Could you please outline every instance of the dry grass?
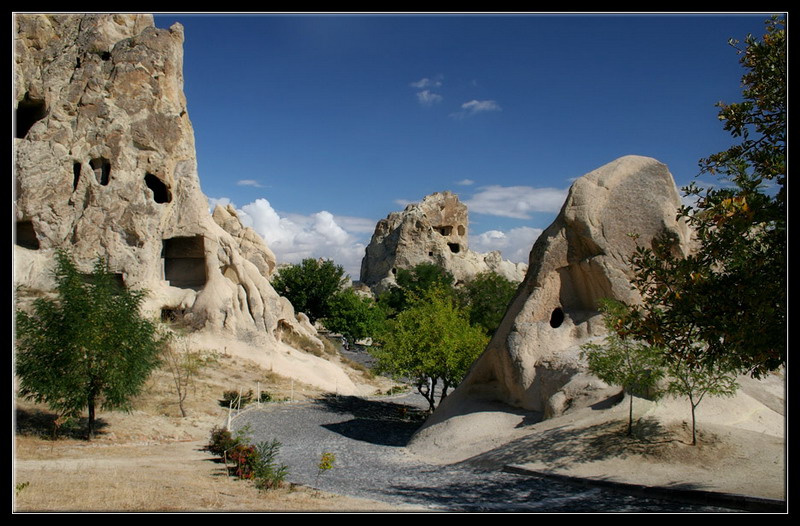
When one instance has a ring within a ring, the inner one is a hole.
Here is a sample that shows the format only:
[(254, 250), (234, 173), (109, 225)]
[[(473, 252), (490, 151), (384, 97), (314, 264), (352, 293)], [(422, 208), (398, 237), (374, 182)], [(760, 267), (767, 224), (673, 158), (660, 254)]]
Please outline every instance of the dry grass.
[(181, 418), (171, 376), (164, 370), (155, 371), (130, 413), (113, 412), (97, 414), (102, 426), (98, 437), (91, 442), (81, 439), (78, 431), (65, 430), (57, 440), (52, 439), (52, 423), (56, 416), (43, 407), (21, 400), (17, 402), (14, 454), (14, 510), (18, 512), (70, 511), (151, 511), (384, 511), (386, 505), (323, 493), (304, 487), (290, 486), (267, 492), (258, 491), (251, 483), (228, 476), (223, 464), (202, 449), (208, 440), (212, 427), (225, 423), (228, 411), (217, 403), (225, 390), (266, 390), (276, 399), (302, 400), (322, 394), (312, 388), (278, 376), (236, 357), (207, 353), (207, 362), (191, 388), (186, 404), (189, 416)]

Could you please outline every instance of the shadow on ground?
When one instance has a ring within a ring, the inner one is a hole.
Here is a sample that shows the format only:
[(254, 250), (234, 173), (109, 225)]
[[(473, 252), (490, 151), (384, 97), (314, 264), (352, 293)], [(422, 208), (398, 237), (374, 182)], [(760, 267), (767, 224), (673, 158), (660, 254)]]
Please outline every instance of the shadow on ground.
[(648, 455), (676, 441), (674, 437), (655, 420), (642, 420), (635, 423), (631, 435), (627, 435), (627, 422), (617, 421), (606, 422), (583, 428), (558, 427), (539, 433), (532, 434), (506, 444), (502, 447), (476, 456), (463, 462), (477, 468), (495, 469), (499, 466), (539, 462), (551, 468), (557, 468), (569, 464), (589, 463), (612, 458), (623, 458), (630, 455)]
[[(55, 413), (38, 409), (26, 409), (18, 407), (15, 410), (15, 419), (16, 433), (20, 435), (34, 436), (42, 438), (56, 439), (60, 438), (79, 439), (86, 439), (88, 434), (88, 419), (84, 417), (63, 420)], [(95, 421), (95, 433), (98, 437), (109, 424), (98, 417)]]
[(407, 445), (411, 437), (424, 422), (428, 415), (427, 411), (415, 406), (399, 403), (377, 400), (368, 400), (353, 396), (345, 396), (329, 395), (318, 399), (315, 403), (322, 406), (328, 411), (341, 414), (351, 414), (353, 419), (342, 422), (324, 425), (325, 428), (350, 439), (367, 442), (378, 445), (397, 447), (403, 447)]

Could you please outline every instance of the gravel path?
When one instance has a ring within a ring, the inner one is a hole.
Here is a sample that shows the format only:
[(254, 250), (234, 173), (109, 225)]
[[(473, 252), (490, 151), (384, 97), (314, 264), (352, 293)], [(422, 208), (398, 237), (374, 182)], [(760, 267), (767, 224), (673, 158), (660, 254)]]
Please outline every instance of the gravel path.
[[(235, 430), (246, 426), (253, 442), (276, 439), (282, 443), (277, 462), (288, 466), (289, 481), (346, 496), (370, 499), (393, 505), (406, 505), (432, 511), (457, 512), (552, 512), (594, 513), (643, 512), (723, 512), (731, 510), (626, 495), (608, 490), (559, 482), (472, 466), (468, 462), (444, 466), (425, 464), (410, 458), (403, 447), (422, 422), (422, 408), (427, 406), (422, 397), (415, 393), (398, 397), (374, 399), (334, 396), (313, 402), (270, 404), (243, 412), (233, 422)], [(319, 476), (317, 466), (324, 451), (335, 454), (335, 467)]]

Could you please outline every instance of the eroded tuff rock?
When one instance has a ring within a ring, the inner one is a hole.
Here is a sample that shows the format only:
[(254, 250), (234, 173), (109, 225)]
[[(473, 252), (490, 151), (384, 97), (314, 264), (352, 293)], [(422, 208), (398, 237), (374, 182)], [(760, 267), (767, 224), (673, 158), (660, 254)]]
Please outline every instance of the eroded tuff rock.
[(437, 192), (424, 198), (420, 203), (409, 204), (402, 212), (393, 212), (385, 219), (378, 222), (362, 262), (360, 281), (378, 292), (393, 284), (398, 269), (410, 269), (421, 263), (435, 263), (449, 271), (458, 283), (466, 281), (482, 272), (494, 271), (513, 281), (523, 281), (526, 265), (503, 260), (498, 251), (482, 254), (469, 250), (468, 241), (469, 220), (467, 206), (461, 203), (456, 195), (449, 192)]
[(440, 405), (420, 435), (430, 437), (448, 426), (448, 420), (465, 417), (479, 405), (499, 403), (503, 406), (538, 412), (548, 417), (590, 405), (608, 397), (611, 392), (607, 386), (588, 373), (580, 354), (580, 345), (606, 332), (596, 305), (601, 298), (614, 298), (627, 302), (640, 301), (630, 283), (631, 273), (628, 263), (637, 243), (649, 245), (655, 237), (666, 232), (675, 238), (674, 250), (687, 253), (689, 244), (689, 227), (675, 219), (681, 200), (667, 166), (651, 158), (627, 155), (583, 176), (573, 184), (560, 214), (538, 239), (531, 250), (527, 275), (496, 333), (463, 382)]
[[(302, 348), (319, 353), (324, 346), (312, 326), (272, 289), (267, 278), (275, 266), (275, 256), (251, 229), (244, 228), (233, 210), (218, 208), (212, 218), (198, 178), (194, 140), (183, 91), (183, 28), (177, 23), (167, 30), (155, 28), (151, 15), (16, 15), (15, 103), (16, 107), (15, 171), (16, 193), (15, 281), (23, 301), (26, 293), (52, 290), (51, 270), (55, 249), (69, 248), (81, 270), (89, 273), (98, 255), (107, 258), (111, 270), (129, 287), (149, 290), (146, 308), (151, 315), (177, 319), (221, 342), (248, 341), (248, 349), (260, 348), (251, 358), (269, 362), (275, 372), (296, 375), (288, 355), (316, 362), (298, 373), (309, 383), (341, 392), (353, 392), (355, 387), (338, 366), (296, 350)], [(279, 354), (281, 361), (266, 357)]]

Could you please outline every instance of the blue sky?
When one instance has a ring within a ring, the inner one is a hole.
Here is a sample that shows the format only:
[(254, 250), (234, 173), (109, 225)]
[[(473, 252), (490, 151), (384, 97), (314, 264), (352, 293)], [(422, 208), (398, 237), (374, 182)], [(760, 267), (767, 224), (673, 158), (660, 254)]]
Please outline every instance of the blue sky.
[(556, 216), (572, 180), (625, 154), (652, 156), (668, 165), (679, 187), (696, 178), (699, 159), (729, 146), (733, 141), (717, 119), (716, 101), (741, 101), (740, 79), (744, 72), (728, 39), (762, 34), (768, 14), (605, 14), (583, 15), (522, 14), (422, 15), (156, 14), (156, 26), (165, 28), (178, 21), (184, 26), (184, 88), (195, 133), (200, 183), (212, 203), (233, 203), (243, 219), (266, 239), (281, 263), (295, 263), (306, 257), (330, 257), (357, 280), (364, 251), (377, 221), (432, 192), (449, 190), (457, 193), (470, 209), (470, 248), (482, 252), (500, 249), (506, 259), (524, 262), (536, 237)]

